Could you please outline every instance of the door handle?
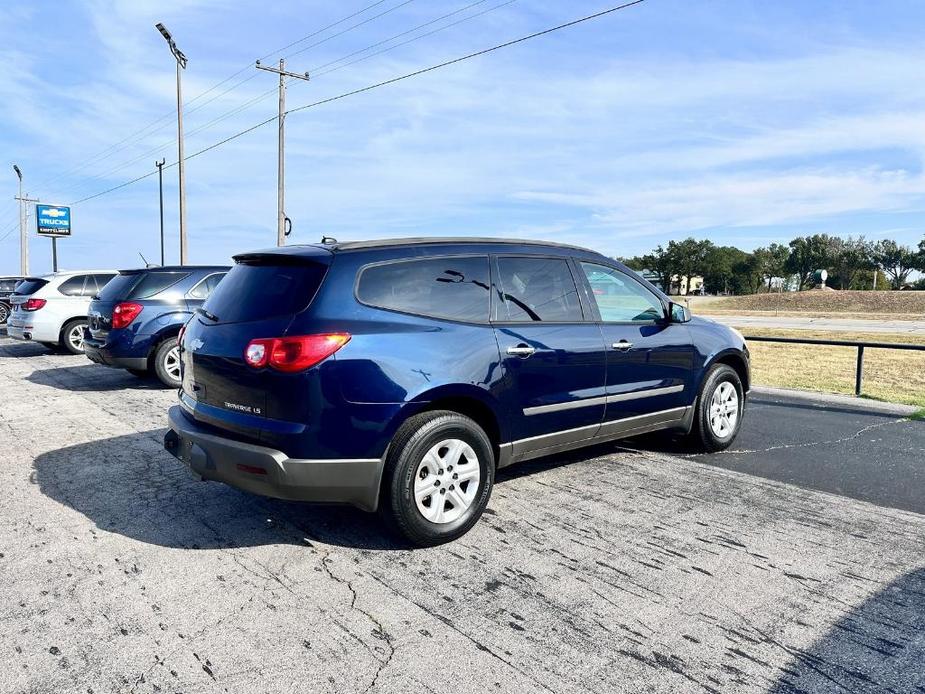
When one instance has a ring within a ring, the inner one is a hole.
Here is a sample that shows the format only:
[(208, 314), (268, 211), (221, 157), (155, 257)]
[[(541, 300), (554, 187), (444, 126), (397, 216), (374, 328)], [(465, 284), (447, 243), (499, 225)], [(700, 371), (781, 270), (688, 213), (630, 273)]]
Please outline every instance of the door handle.
[(625, 351), (629, 350), (633, 347), (633, 343), (629, 342), (625, 340), (620, 341), (612, 344), (612, 348), (616, 350)]
[(508, 347), (506, 351), (508, 355), (521, 357), (522, 358), (527, 358), (531, 356), (535, 353), (536, 349), (533, 347), (521, 344), (520, 345)]

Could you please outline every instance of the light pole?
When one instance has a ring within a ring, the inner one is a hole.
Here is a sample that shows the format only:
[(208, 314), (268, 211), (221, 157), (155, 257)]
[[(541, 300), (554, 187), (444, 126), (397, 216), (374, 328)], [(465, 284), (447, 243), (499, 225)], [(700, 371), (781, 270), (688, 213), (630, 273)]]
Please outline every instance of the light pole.
[(159, 183), (159, 197), (160, 219), (160, 264), (162, 268), (165, 263), (164, 230), (163, 186), (163, 167), (165, 163), (165, 158), (159, 161), (155, 161), (155, 164), (158, 169)]
[(25, 211), (25, 203), (23, 193), (23, 176), (19, 166), (13, 163), (13, 169), (18, 178), (19, 184), (19, 194), (17, 198), (19, 202), (20, 242), (20, 261), (21, 265), (20, 272), (23, 277), (28, 276), (28, 239), (26, 230)]
[(180, 265), (185, 265), (187, 261), (187, 246), (186, 223), (185, 194), (184, 140), (183, 135), (182, 106), (182, 90), (181, 69), (185, 69), (187, 64), (187, 58), (178, 48), (170, 33), (162, 23), (157, 23), (156, 27), (168, 43), (170, 49), (176, 61), (177, 67), (177, 104), (178, 126), (178, 159), (179, 193), (180, 245)]

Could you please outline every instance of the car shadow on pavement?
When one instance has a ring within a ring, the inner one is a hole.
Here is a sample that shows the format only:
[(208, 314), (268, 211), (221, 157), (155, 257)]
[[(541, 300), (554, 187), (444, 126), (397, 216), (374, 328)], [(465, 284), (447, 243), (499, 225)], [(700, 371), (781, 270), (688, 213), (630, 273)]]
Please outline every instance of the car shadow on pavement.
[[(770, 646), (785, 648), (793, 659), (768, 694), (831, 694), (862, 691), (925, 692), (925, 640), (920, 635), (925, 632), (925, 569), (920, 568), (901, 576), (881, 589), (828, 628), (824, 635), (807, 648), (801, 649), (777, 641), (774, 635), (766, 635), (763, 640)], [(868, 581), (863, 576), (846, 574), (846, 581)]]
[(57, 353), (43, 345), (30, 342), (13, 342), (0, 345), (0, 358), (25, 358), (47, 356)]
[(276, 500), (249, 494), (217, 482), (202, 482), (193, 478), (184, 466), (162, 448), (164, 429), (87, 442), (43, 453), (35, 459), (32, 480), (46, 496), (83, 514), (101, 530), (155, 545), (176, 548), (209, 549), (243, 547), (270, 544), (311, 544), (316, 541), (326, 544), (371, 550), (408, 549), (398, 539), (390, 534), (377, 515), (344, 506), (331, 506)]
[(73, 392), (97, 392), (129, 389), (144, 390), (164, 390), (168, 388), (152, 376), (141, 378), (135, 376), (124, 370), (106, 367), (87, 362), (78, 366), (65, 366), (33, 371), (26, 379), (32, 383)]

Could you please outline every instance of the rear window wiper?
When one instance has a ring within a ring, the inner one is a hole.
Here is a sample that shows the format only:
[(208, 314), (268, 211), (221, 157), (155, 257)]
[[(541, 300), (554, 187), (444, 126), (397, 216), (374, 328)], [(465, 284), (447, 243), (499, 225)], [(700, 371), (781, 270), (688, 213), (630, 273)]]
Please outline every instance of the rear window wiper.
[(213, 314), (201, 307), (195, 309), (196, 313), (198, 313), (204, 316), (208, 319), (213, 322), (218, 322), (219, 318)]

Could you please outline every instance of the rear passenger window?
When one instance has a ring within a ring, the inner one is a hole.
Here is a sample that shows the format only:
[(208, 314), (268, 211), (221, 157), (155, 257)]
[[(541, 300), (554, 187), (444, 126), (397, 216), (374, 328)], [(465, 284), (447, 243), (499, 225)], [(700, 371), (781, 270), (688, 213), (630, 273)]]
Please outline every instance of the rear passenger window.
[(133, 289), (131, 293), (130, 299), (145, 299), (150, 298), (163, 291), (188, 276), (190, 273), (178, 272), (149, 272), (143, 277)]
[(372, 306), (420, 315), (469, 322), (487, 322), (489, 315), (490, 293), (488, 256), (470, 257), (419, 258), (366, 267), (361, 273), (357, 290), (357, 298), (362, 302)]
[(114, 276), (113, 274), (97, 274), (87, 276), (87, 281), (85, 286), (83, 295), (89, 297), (96, 297), (103, 288)]
[(502, 302), (499, 320), (517, 322), (579, 322), (584, 320), (576, 286), (566, 259), (560, 258), (501, 257), (498, 261)]
[(65, 296), (76, 297), (82, 296), (83, 294), (85, 282), (87, 276), (81, 275), (79, 276), (74, 276), (66, 280), (58, 287), (58, 291)]

